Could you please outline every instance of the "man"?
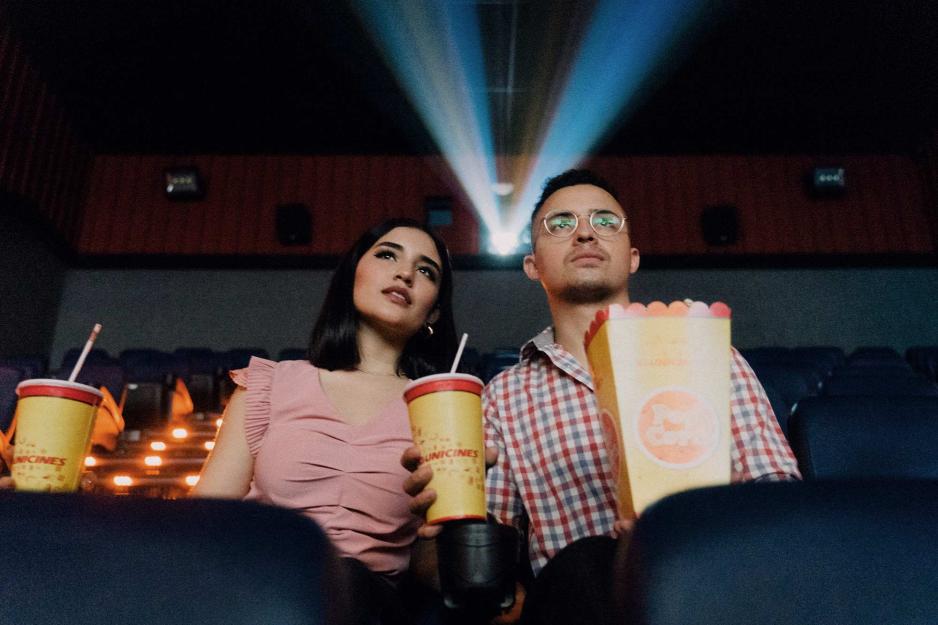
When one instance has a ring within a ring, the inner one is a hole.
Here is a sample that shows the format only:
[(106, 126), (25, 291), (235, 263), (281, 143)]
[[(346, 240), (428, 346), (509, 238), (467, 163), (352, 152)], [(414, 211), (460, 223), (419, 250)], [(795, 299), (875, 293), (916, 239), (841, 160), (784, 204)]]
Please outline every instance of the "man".
[[(488, 511), (499, 521), (525, 529), (534, 581), (530, 584), (521, 619), (526, 623), (602, 623), (611, 607), (608, 590), (616, 535), (628, 531), (629, 523), (616, 520), (615, 478), (611, 473), (582, 337), (599, 309), (612, 304), (629, 305), (629, 278), (639, 267), (639, 252), (631, 244), (626, 214), (609, 183), (587, 170), (571, 170), (548, 180), (532, 216), (532, 253), (523, 259), (526, 276), (542, 283), (554, 324), (523, 346), (520, 363), (496, 376), (486, 388), (483, 399), (487, 445), (497, 447), (497, 458), (487, 476)], [(784, 439), (761, 385), (743, 358), (733, 349), (731, 363), (732, 481), (799, 478), (796, 462)], [(412, 508), (417, 512), (425, 510), (435, 495), (423, 489), (429, 479), (430, 467), (415, 468), (419, 451), (412, 447), (401, 460), (414, 471), (404, 488), (415, 497)], [(425, 528), (421, 535), (433, 536), (433, 528)]]

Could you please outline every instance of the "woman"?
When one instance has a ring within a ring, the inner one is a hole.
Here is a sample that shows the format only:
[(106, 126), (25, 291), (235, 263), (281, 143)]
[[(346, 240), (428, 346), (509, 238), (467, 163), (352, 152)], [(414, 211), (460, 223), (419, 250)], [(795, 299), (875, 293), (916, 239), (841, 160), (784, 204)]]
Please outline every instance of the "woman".
[[(274, 362), (253, 357), (248, 367), (231, 373), (238, 386), (230, 400), (214, 446), (192, 495), (200, 497), (243, 498), (297, 509), (323, 527), (341, 556), (355, 602), (351, 610), (363, 609), (362, 619), (372, 619), (376, 610), (390, 611), (395, 603), (393, 588), (407, 568), (419, 520), (408, 511), (409, 498), (400, 488), (408, 473), (398, 462), (404, 449), (413, 444), (401, 391), (411, 379), (449, 368), (456, 344), (451, 302), (452, 270), (446, 247), (436, 235), (412, 219), (391, 219), (365, 233), (343, 257), (333, 277), (310, 341), (309, 361)], [(373, 605), (365, 605), (371, 597), (379, 598)]]

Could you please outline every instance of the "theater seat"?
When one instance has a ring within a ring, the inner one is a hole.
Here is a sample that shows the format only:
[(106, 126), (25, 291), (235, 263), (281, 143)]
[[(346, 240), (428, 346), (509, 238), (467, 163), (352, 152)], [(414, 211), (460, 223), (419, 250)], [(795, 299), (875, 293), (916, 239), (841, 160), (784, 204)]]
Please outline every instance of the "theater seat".
[(877, 396), (881, 397), (904, 396), (938, 396), (938, 385), (924, 378), (902, 373), (898, 375), (880, 371), (871, 375), (857, 375), (835, 374), (823, 385), (822, 394), (828, 396)]
[(935, 539), (935, 521), (938, 517), (938, 481), (895, 481), (875, 482), (753, 483), (688, 491), (664, 499), (647, 509), (638, 520), (628, 548), (620, 544), (614, 579), (614, 596), (619, 604), (612, 620), (618, 625), (749, 625), (770, 623), (776, 625), (831, 625), (934, 624), (938, 610), (938, 543)]
[(238, 501), (202, 500), (169, 500), (15, 493), (0, 492), (0, 527), (7, 570), (0, 588), (0, 622), (45, 625), (68, 623), (72, 625), (165, 625), (187, 623), (203, 625), (242, 625), (264, 623), (316, 625), (326, 623), (327, 593), (331, 593), (334, 562), (324, 533), (308, 519), (287, 510)]
[(788, 437), (804, 479), (860, 478), (885, 477), (938, 478), (938, 397), (818, 397), (805, 399), (797, 405), (789, 421)]

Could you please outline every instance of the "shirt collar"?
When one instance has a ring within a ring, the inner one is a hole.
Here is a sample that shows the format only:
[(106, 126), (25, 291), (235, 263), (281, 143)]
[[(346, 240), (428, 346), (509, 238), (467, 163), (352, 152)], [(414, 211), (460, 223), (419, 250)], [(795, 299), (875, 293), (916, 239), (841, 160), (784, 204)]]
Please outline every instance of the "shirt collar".
[(554, 366), (587, 386), (593, 391), (593, 384), (591, 375), (571, 354), (555, 341), (554, 328), (549, 326), (540, 333), (524, 344), (521, 349), (521, 360), (533, 361), (540, 353), (546, 356)]

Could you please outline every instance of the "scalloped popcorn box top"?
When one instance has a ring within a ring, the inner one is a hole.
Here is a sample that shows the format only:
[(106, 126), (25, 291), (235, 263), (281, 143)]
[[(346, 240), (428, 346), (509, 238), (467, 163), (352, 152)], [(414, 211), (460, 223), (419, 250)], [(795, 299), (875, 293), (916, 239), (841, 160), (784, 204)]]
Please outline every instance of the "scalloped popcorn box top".
[(584, 336), (605, 438), (610, 471), (617, 477), (619, 516), (632, 519), (653, 502), (669, 494), (691, 488), (729, 483), (730, 476), (730, 309), (726, 304), (676, 301), (669, 304), (658, 301), (647, 304), (613, 305), (599, 311)]

